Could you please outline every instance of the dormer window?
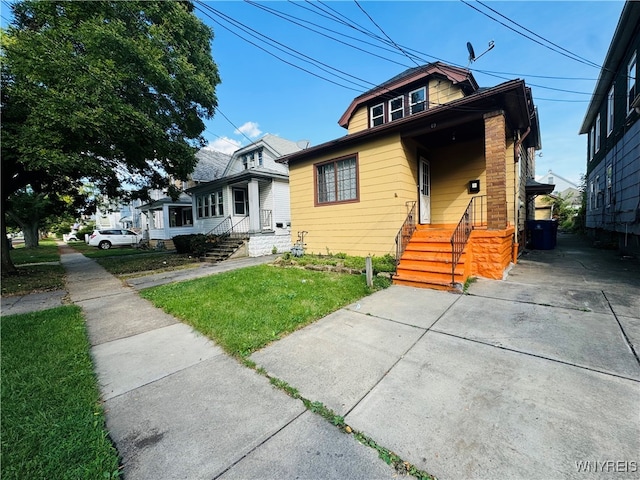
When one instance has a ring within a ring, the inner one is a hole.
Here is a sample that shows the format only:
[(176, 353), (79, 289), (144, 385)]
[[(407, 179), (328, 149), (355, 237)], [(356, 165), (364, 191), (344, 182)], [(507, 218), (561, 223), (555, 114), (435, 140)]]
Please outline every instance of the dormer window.
[(389, 121), (393, 121), (402, 118), (404, 115), (404, 96), (399, 96), (389, 101)]
[(384, 104), (379, 104), (374, 106), (370, 110), (370, 122), (372, 127), (383, 124), (384, 122)]
[(409, 104), (410, 114), (414, 114), (426, 110), (426, 89), (423, 87), (419, 89), (410, 92), (409, 97)]

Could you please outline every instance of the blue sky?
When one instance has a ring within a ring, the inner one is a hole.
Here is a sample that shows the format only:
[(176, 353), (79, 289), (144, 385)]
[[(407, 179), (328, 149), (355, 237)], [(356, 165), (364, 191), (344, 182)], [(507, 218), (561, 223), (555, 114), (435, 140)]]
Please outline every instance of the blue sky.
[[(315, 145), (343, 136), (347, 132), (336, 123), (353, 98), (409, 68), (437, 60), (471, 69), (480, 87), (490, 87), (511, 79), (522, 78), (532, 88), (534, 100), (539, 110), (542, 138), (542, 155), (536, 158), (536, 174), (541, 175), (552, 169), (556, 174), (577, 183), (586, 168), (586, 136), (578, 133), (600, 70), (589, 63), (602, 65), (624, 5), (624, 1), (493, 1), (485, 0), (395, 1), (353, 0), (349, 1), (315, 0), (311, 2), (270, 1), (257, 3), (244, 1), (196, 1), (196, 15), (213, 28), (212, 54), (223, 82), (217, 88), (219, 108), (214, 118), (207, 121), (204, 136), (212, 147), (229, 153), (270, 132), (293, 141), (306, 140)], [(492, 40), (495, 47), (469, 66), (466, 44), (472, 42), (477, 57), (485, 51)], [(2, 1), (2, 23), (4, 27), (8, 16), (7, 2)], [(526, 39), (508, 26), (530, 37)]]
[[(602, 65), (624, 4), (620, 1), (508, 1), (405, 1), (356, 1), (288, 2), (282, 1), (262, 2), (257, 5), (239, 1), (198, 3), (196, 14), (215, 31), (212, 50), (222, 81), (217, 90), (220, 111), (208, 123), (204, 136), (214, 148), (231, 151), (269, 132), (291, 140), (307, 140), (316, 145), (343, 136), (347, 132), (336, 123), (354, 97), (411, 67), (437, 60), (464, 67), (468, 65), (467, 41), (472, 43), (477, 57), (486, 50), (491, 40), (495, 47), (469, 66), (480, 86), (489, 87), (514, 78), (522, 78), (531, 86), (540, 117), (543, 149), (536, 161), (536, 175), (551, 169), (557, 174), (577, 183), (586, 166), (586, 136), (577, 135), (600, 71), (588, 62)], [(476, 10), (486, 12), (506, 25), (532, 38), (526, 38)], [(569, 56), (583, 58), (579, 62)]]

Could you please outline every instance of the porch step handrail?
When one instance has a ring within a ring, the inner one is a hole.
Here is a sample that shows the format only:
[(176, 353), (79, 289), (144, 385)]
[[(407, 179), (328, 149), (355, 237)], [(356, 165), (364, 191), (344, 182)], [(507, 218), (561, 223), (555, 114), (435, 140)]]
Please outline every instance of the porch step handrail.
[[(458, 263), (467, 243), (473, 228), (484, 224), (484, 206), (486, 196), (474, 196), (470, 201), (458, 224), (454, 230), (450, 240), (452, 253), (451, 269), (452, 277), (451, 285), (455, 285), (455, 270)], [(478, 209), (480, 213), (478, 220)]]
[(416, 201), (408, 201), (406, 204), (408, 211), (407, 216), (395, 239), (396, 245), (396, 265), (399, 264), (401, 256), (404, 252), (409, 241), (416, 229), (415, 213), (416, 209)]
[(234, 224), (231, 216), (229, 214), (226, 218), (210, 231), (206, 234), (207, 236), (226, 237), (240, 238), (246, 236), (248, 231), (249, 219), (249, 215)]

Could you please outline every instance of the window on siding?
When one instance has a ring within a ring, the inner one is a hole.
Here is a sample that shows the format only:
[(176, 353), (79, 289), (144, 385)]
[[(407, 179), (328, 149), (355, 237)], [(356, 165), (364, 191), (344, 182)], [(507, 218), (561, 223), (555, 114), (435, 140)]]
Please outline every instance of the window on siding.
[(258, 166), (263, 166), (263, 151), (261, 150), (259, 150), (257, 154), (258, 156)]
[(426, 89), (423, 87), (419, 89), (409, 93), (409, 103), (410, 113), (413, 114), (426, 110)]
[(389, 101), (389, 121), (397, 120), (398, 119), (403, 118), (404, 114), (404, 96), (399, 96)]
[(612, 86), (608, 94), (607, 101), (607, 136), (610, 135), (613, 130), (614, 120), (614, 86)]
[(595, 187), (593, 181), (590, 182), (589, 193), (589, 210), (592, 210), (594, 207)]
[(592, 126), (589, 138), (589, 160), (592, 160), (594, 156), (595, 134), (595, 128), (596, 127)]
[(634, 53), (628, 65), (627, 72), (627, 113), (630, 114), (633, 109), (631, 106), (634, 99), (636, 95), (636, 78), (637, 70), (636, 57), (636, 53)]
[(594, 152), (598, 152), (600, 149), (601, 131), (601, 127), (600, 114), (598, 114), (596, 118), (595, 125), (595, 148)]
[(384, 122), (384, 108), (383, 103), (375, 106), (371, 107), (370, 112), (370, 117), (371, 127), (383, 124)]
[(191, 207), (169, 207), (169, 217), (170, 227), (178, 227), (189, 226), (193, 223), (192, 220), (192, 211)]
[(350, 156), (345, 158), (336, 160), (318, 165), (316, 165), (316, 196), (317, 204), (323, 204), (355, 201), (358, 199), (357, 164), (357, 160), (356, 156)]
[(220, 190), (215, 192), (197, 196), (196, 198), (197, 212), (198, 218), (207, 218), (224, 215), (223, 194), (222, 190)]
[(234, 205), (234, 215), (243, 216), (247, 215), (248, 208), (247, 203), (246, 191), (241, 189), (233, 189)]
[(606, 205), (609, 206), (612, 204), (612, 166), (610, 163), (607, 167), (606, 174)]
[(600, 189), (599, 180), (600, 182), (600, 177), (598, 176), (596, 176), (595, 181), (595, 207), (596, 209), (599, 208), (599, 201)]

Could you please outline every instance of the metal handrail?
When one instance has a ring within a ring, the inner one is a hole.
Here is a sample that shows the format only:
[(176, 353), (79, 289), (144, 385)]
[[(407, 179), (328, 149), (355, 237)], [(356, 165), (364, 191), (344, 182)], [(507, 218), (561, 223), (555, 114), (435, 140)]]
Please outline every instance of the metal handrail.
[[(452, 252), (451, 270), (452, 278), (451, 284), (455, 285), (455, 269), (468, 241), (472, 230), (476, 226), (484, 224), (484, 205), (486, 196), (476, 196), (471, 199), (452, 235), (450, 240)], [(480, 220), (478, 223), (477, 214), (478, 208), (480, 211)]]
[(416, 228), (415, 214), (416, 206), (416, 201), (410, 201), (406, 203), (408, 214), (395, 239), (396, 245), (396, 266), (400, 261), (400, 259), (405, 250), (408, 243)]
[(249, 217), (247, 216), (243, 218), (234, 225), (231, 216), (227, 216), (226, 218), (210, 231), (206, 234), (207, 236), (224, 237), (241, 237), (246, 236), (249, 228), (241, 228), (244, 227), (248, 227)]

